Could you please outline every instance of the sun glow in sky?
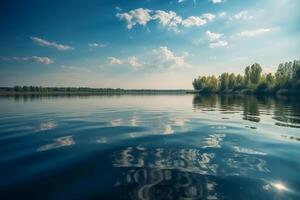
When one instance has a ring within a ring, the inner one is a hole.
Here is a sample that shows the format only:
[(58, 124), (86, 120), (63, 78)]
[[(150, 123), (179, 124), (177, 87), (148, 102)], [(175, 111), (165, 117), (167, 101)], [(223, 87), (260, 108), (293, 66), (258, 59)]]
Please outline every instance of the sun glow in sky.
[(128, 88), (191, 88), (192, 79), (199, 75), (219, 74), (226, 71), (237, 73), (243, 73), (244, 67), (258, 61), (266, 72), (275, 72), (278, 63), (300, 58), (300, 15), (299, 11), (300, 1), (296, 0), (162, 0), (103, 1), (93, 0), (87, 1), (59, 0), (31, 0), (25, 1), (5, 0), (0, 2), (0, 20), (1, 24), (0, 41), (0, 86), (28, 85), (59, 86), (115, 87)]

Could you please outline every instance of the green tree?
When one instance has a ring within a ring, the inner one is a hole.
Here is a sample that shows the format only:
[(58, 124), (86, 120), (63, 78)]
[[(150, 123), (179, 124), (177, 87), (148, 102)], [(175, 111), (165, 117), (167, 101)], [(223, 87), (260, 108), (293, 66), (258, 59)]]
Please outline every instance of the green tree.
[(245, 73), (244, 77), (245, 85), (248, 86), (251, 84), (251, 80), (250, 76), (251, 78), (251, 73), (250, 66), (248, 66), (245, 68), (244, 75)]
[(276, 82), (275, 77), (272, 73), (269, 73), (265, 75), (265, 79), (269, 86), (273, 86)]
[(222, 91), (226, 91), (228, 90), (229, 80), (229, 74), (227, 73), (222, 73), (219, 78), (219, 82), (221, 92)]
[(235, 75), (232, 73), (231, 73), (228, 78), (228, 87), (231, 91), (232, 90), (235, 88), (236, 79), (235, 81)]
[(236, 77), (235, 82), (236, 82), (235, 85), (236, 83), (235, 89), (237, 90), (245, 88), (244, 87), (244, 80), (243, 75), (242, 77), (239, 73)]
[(282, 88), (285, 88), (289, 86), (290, 82), (292, 79), (293, 73), (292, 62), (285, 62), (287, 63), (282, 64), (284, 63), (279, 64), (278, 68), (275, 74), (277, 84)]
[(250, 71), (250, 77), (251, 83), (256, 85), (257, 84), (260, 82), (261, 74), (262, 70), (261, 66), (257, 63), (256, 63), (252, 65)]

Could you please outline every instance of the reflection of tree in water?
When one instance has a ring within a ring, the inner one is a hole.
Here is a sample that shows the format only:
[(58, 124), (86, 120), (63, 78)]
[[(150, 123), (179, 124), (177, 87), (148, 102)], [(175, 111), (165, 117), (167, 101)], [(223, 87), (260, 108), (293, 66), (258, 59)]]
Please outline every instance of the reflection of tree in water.
[(193, 105), (195, 109), (209, 109), (216, 108), (218, 100), (218, 95), (195, 95), (193, 99)]
[(241, 108), (243, 101), (243, 97), (239, 95), (221, 95), (220, 98), (220, 105), (221, 109), (226, 110), (234, 110), (239, 109), (240, 106)]
[(286, 97), (280, 96), (282, 97), (277, 97), (275, 103), (275, 108), (274, 113), (275, 117), (272, 118), (278, 121), (275, 125), (284, 126), (298, 128), (300, 128), (300, 98), (298, 97), (291, 97), (284, 96)]
[(219, 199), (219, 195), (216, 191), (217, 184), (213, 180), (208, 178), (208, 177), (196, 175), (197, 174), (179, 172), (172, 170), (166, 170), (146, 168), (139, 169), (128, 170), (125, 176), (122, 181), (117, 183), (118, 190), (125, 190), (134, 187), (126, 196), (129, 199)]
[(273, 97), (275, 96), (252, 95), (195, 95), (193, 99), (193, 104), (195, 109), (199, 109), (207, 111), (212, 108), (212, 110), (218, 109), (224, 114), (229, 114), (242, 111), (243, 113), (243, 119), (246, 120), (256, 122), (260, 122), (261, 115), (275, 115), (274, 119), (279, 122), (274, 123), (279, 126), (287, 126), (289, 127), (300, 128), (300, 98), (296, 96), (281, 96)]
[(243, 119), (255, 122), (259, 122), (260, 121), (259, 114), (260, 116), (259, 107), (258, 99), (254, 96), (248, 96), (248, 97), (243, 99), (243, 115), (244, 115)]
[(237, 151), (233, 153), (214, 151), (210, 151), (215, 148), (206, 149), (178, 149), (174, 148), (168, 149), (164, 148), (150, 149), (142, 147), (129, 147), (122, 150), (114, 152), (112, 156), (112, 160), (114, 167), (126, 168), (124, 177), (116, 182), (116, 187), (125, 187), (129, 194), (129, 199), (178, 199), (182, 198), (209, 199), (218, 199), (220, 193), (217, 189), (218, 184), (211, 179), (218, 177), (237, 176), (242, 176), (249, 177), (257, 173), (264, 174), (269, 173), (266, 162), (263, 158), (263, 155), (253, 155), (253, 152), (249, 151), (250, 155), (244, 152), (248, 152), (244, 150), (242, 154)]

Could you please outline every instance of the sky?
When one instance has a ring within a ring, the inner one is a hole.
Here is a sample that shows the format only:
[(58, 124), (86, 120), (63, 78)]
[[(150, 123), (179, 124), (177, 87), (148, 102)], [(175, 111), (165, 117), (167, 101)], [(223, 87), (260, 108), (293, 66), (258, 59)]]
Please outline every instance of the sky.
[(204, 75), (218, 75), (225, 72), (243, 73), (245, 67), (256, 62), (261, 64), (265, 72), (275, 72), (279, 63), (300, 59), (300, 0), (126, 0), (63, 0), (0, 0), (0, 86), (30, 85), (43, 86), (63, 86), (116, 88), (191, 89), (193, 78)]

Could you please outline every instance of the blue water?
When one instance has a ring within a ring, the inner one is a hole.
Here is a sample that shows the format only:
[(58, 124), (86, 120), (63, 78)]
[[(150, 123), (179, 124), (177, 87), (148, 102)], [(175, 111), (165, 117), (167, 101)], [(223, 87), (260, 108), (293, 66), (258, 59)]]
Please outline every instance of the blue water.
[(300, 100), (292, 98), (221, 96), (165, 95), (150, 95), (138, 96), (20, 96), (0, 98), (0, 199), (172, 199), (300, 199)]

